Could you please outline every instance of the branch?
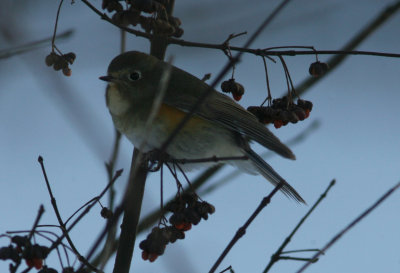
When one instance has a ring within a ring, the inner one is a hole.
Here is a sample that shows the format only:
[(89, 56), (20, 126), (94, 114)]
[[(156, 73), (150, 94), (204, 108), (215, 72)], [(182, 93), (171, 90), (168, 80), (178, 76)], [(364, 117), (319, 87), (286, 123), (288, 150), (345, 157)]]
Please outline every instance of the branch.
[[(303, 217), (284, 241), (278, 249), (271, 257), (270, 261), (266, 267), (263, 272), (264, 273), (268, 272), (271, 267), (272, 267), (274, 263), (281, 259), (288, 259), (287, 257), (285, 258), (280, 255), (283, 253), (283, 249), (288, 245), (294, 235), (301, 226), (309, 216), (320, 203), (327, 195), (329, 191), (334, 185), (336, 181), (336, 179), (332, 180), (327, 188), (319, 198), (309, 210)], [(291, 253), (289, 252), (284, 252), (287, 253)]]
[[(351, 51), (359, 45), (376, 30), (384, 24), (388, 20), (399, 11), (400, 7), (400, 1), (396, 1), (398, 2), (388, 7), (382, 11), (366, 26), (344, 46), (340, 51), (343, 52), (347, 52)], [(332, 56), (327, 62), (330, 68), (322, 77), (311, 77), (304, 81), (298, 86), (296, 88), (297, 93), (300, 94), (304, 93), (307, 89), (319, 81), (334, 70), (337, 66), (345, 60), (349, 55), (344, 55), (340, 55)]]
[(129, 28), (121, 26), (112, 21), (112, 19), (92, 5), (88, 0), (80, 0), (85, 4), (93, 11), (101, 17), (101, 19), (102, 19), (123, 30), (127, 32), (136, 35), (134, 36), (142, 37), (146, 38), (150, 40), (153, 38), (153, 35), (148, 33), (143, 32)]
[[(143, 197), (145, 184), (148, 171), (148, 160), (143, 160), (142, 154), (139, 149), (145, 147), (145, 139), (138, 149), (135, 147), (132, 159), (130, 176), (125, 194), (124, 203), (124, 215), (114, 267), (113, 272), (116, 273), (128, 273), (129, 271), (134, 249)], [(163, 74), (159, 83), (159, 90), (158, 95), (153, 102), (151, 113), (147, 119), (145, 127), (145, 132), (150, 132), (151, 126), (161, 105), (162, 99), (166, 91), (170, 75), (170, 69), (167, 69)], [(163, 59), (167, 45), (162, 38), (157, 37), (151, 41), (151, 53), (158, 58)], [(175, 1), (173, 0), (166, 5), (167, 13), (171, 15)]]
[[(13, 48), (2, 50), (0, 50), (0, 59), (3, 59), (11, 57), (15, 55), (21, 54), (35, 49), (38, 48), (46, 46), (46, 44), (52, 40), (52, 37), (48, 37), (37, 41), (30, 42), (26, 44)], [(56, 36), (57, 39), (66, 39), (70, 37), (73, 33), (73, 30), (70, 29)]]
[(239, 228), (236, 233), (223, 252), (212, 267), (209, 272), (209, 273), (213, 273), (221, 263), (222, 261), (235, 244), (245, 233), (247, 228), (263, 209), (270, 203), (271, 199), (275, 193), (279, 191), (279, 189), (284, 185), (284, 181), (280, 182), (268, 196), (264, 197), (259, 205), (249, 218), (242, 227)]
[(51, 198), (51, 203), (53, 207), (55, 213), (61, 229), (64, 236), (68, 242), (74, 253), (77, 257), (79, 261), (86, 265), (87, 267), (96, 272), (99, 272), (99, 270), (88, 262), (79, 252), (76, 248), (70, 237), (68, 232), (59, 212), (56, 202), (56, 200), (52, 192), (45, 169), (43, 161), (43, 159), (40, 155), (38, 158), (38, 162), (40, 163), (45, 180), (49, 194)]
[(323, 248), (312, 257), (310, 261), (309, 261), (300, 268), (297, 272), (297, 273), (301, 273), (302, 272), (311, 264), (313, 260), (317, 259), (321, 254), (323, 254), (335, 243), (346, 233), (352, 229), (355, 225), (359, 223), (374, 210), (393, 193), (400, 187), (400, 183), (399, 181), (396, 185), (391, 188), (381, 197), (372, 205), (362, 213), (343, 229), (332, 238)]
[[(94, 205), (95, 203), (94, 201), (93, 203), (87, 206), (86, 208), (77, 218), (66, 230), (67, 233), (71, 231), (74, 226), (88, 213)], [(58, 246), (65, 237), (66, 236), (63, 232), (63, 235), (58, 238), (52, 245), (50, 248), (50, 250), (52, 250)], [(118, 170), (120, 171), (117, 171), (112, 180), (109, 184), (110, 185), (115, 182), (116, 179), (122, 174), (122, 170)], [(115, 214), (113, 218), (107, 222), (112, 222), (113, 219), (119, 217), (117, 216), (117, 212), (113, 213)], [(107, 189), (107, 186), (99, 196), (100, 196), (100, 198), (104, 195)], [(90, 258), (88, 255), (87, 259), (89, 260)]]
[(125, 192), (125, 196), (123, 206), (124, 215), (121, 227), (121, 234), (119, 239), (119, 243), (113, 271), (115, 273), (128, 273), (129, 271), (135, 243), (138, 224), (141, 210), (145, 184), (147, 175), (147, 165), (141, 164), (143, 160), (139, 159), (141, 153), (135, 147), (131, 165), (131, 172), (127, 189)]
[(208, 158), (192, 159), (171, 159), (171, 162), (176, 163), (183, 164), (196, 163), (215, 162), (223, 161), (238, 160), (248, 160), (248, 157), (246, 156), (239, 156), (223, 157), (219, 157), (213, 156)]

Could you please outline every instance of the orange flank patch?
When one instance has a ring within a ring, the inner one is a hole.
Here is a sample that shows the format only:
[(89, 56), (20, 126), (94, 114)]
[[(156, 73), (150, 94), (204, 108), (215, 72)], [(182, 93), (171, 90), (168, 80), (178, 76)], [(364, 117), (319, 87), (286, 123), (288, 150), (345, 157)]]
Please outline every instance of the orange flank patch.
[[(157, 118), (169, 125), (169, 127), (173, 127), (170, 129), (173, 130), (186, 115), (187, 113), (175, 108), (165, 104), (162, 104), (159, 111)], [(191, 128), (200, 126), (205, 123), (207, 123), (207, 121), (201, 118), (194, 116), (192, 116), (185, 126), (186, 130)]]

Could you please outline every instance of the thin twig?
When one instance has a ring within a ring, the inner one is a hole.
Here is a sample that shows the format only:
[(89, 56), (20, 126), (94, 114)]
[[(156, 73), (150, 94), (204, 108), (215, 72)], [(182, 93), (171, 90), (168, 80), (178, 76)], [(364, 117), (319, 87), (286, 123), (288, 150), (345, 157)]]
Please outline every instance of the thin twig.
[(31, 230), (29, 233), (27, 240), (28, 241), (30, 241), (33, 235), (34, 234), (40, 220), (40, 219), (42, 216), (45, 210), (44, 211), (44, 206), (41, 204), (39, 208), (38, 213), (36, 217), (35, 221)]
[[(83, 205), (76, 211), (67, 219), (64, 224), (66, 225), (77, 213), (87, 206), (91, 208), (87, 209), (86, 209), (82, 216), (81, 214), (80, 217), (82, 217), (89, 212), (92, 207), (101, 199), (108, 190), (108, 189), (112, 187), (118, 177), (122, 174), (123, 170), (121, 169), (117, 171), (115, 175), (106, 186), (99, 195), (95, 197), (88, 201)], [(69, 230), (72, 228), (70, 227), (68, 230)]]
[(58, 221), (63, 234), (66, 239), (71, 247), (75, 255), (78, 257), (79, 261), (80, 261), (92, 270), (96, 272), (99, 272), (99, 270), (88, 262), (85, 257), (82, 256), (77, 249), (71, 239), (64, 223), (59, 212), (56, 202), (56, 200), (52, 192), (45, 169), (43, 161), (43, 159), (40, 155), (38, 158), (39, 163), (40, 163), (45, 180), (48, 191), (51, 198), (51, 203), (52, 205)]
[[(48, 46), (47, 43), (52, 41), (53, 37), (49, 37), (47, 38), (27, 43), (23, 45), (12, 48), (1, 50), (0, 51), (0, 59), (3, 59), (11, 57), (15, 55), (21, 54), (41, 47)], [(58, 40), (63, 39), (69, 38), (73, 33), (73, 30), (70, 29), (57, 35), (56, 37)]]
[(270, 203), (271, 199), (274, 195), (274, 194), (278, 192), (280, 188), (284, 185), (284, 181), (283, 181), (276, 185), (276, 186), (271, 192), (269, 195), (263, 198), (259, 205), (248, 219), (243, 226), (239, 228), (234, 236), (222, 253), (217, 260), (208, 273), (212, 273), (216, 270), (228, 253), (239, 239), (244, 235), (248, 227), (252, 222), (265, 207)]
[(104, 20), (121, 29), (127, 32), (135, 35), (139, 37), (143, 37), (149, 39), (149, 40), (153, 38), (153, 35), (151, 34), (140, 31), (125, 27), (121, 26), (117, 24), (109, 17), (104, 13), (100, 11), (89, 2), (90, 1), (84, 0), (80, 0), (85, 4), (93, 11), (97, 14)]
[[(128, 273), (130, 266), (136, 238), (136, 232), (141, 210), (147, 173), (147, 167), (139, 157), (141, 156), (141, 152), (135, 148), (132, 158), (130, 177), (129, 178), (127, 188), (124, 195), (123, 202), (117, 208), (121, 208), (124, 214), (121, 226), (121, 232), (117, 251), (113, 271), (115, 273)], [(116, 211), (115, 215), (117, 215)]]
[[(79, 221), (87, 214), (94, 205), (96, 203), (92, 203), (92, 204), (86, 207), (86, 208), (68, 228), (63, 233), (51, 246), (49, 250), (51, 251), (52, 250), (58, 246), (66, 236)], [(118, 170), (120, 171), (117, 171), (111, 182), (108, 184), (112, 184), (122, 173), (122, 170)], [(101, 197), (106, 192), (106, 188), (100, 195)], [(87, 256), (87, 260), (89, 260), (91, 256)]]
[[(350, 56), (351, 52), (355, 52), (355, 54), (361, 53), (364, 51), (352, 51), (357, 47), (367, 38), (375, 31), (391, 18), (399, 11), (400, 7), (400, 0), (395, 3), (387, 7), (377, 14), (377, 16), (369, 23), (356, 35), (349, 41), (345, 45), (337, 54), (326, 61), (330, 68), (323, 76), (319, 77), (310, 77), (306, 80), (305, 80), (296, 87), (297, 94), (302, 94), (307, 90), (313, 85), (318, 82), (325, 77), (335, 69), (341, 63), (348, 57)], [(394, 54), (397, 56), (385, 56), (388, 57), (396, 57), (400, 56), (399, 54)], [(371, 53), (370, 55), (381, 56), (381, 55)], [(327, 54), (333, 51), (325, 51)]]
[[(320, 203), (327, 195), (327, 194), (330, 190), (335, 184), (336, 180), (334, 178), (330, 183), (327, 188), (321, 195), (314, 204), (309, 210), (302, 218), (292, 231), (273, 255), (272, 255), (270, 260), (263, 272), (264, 273), (268, 272), (271, 267), (279, 260), (282, 259), (281, 253), (282, 254), (283, 253), (283, 249), (287, 246), (297, 231), (309, 216)], [(291, 251), (294, 252), (296, 251)], [(290, 252), (285, 252), (288, 253)]]
[(302, 261), (306, 261), (312, 263), (314, 263), (318, 261), (318, 257), (317, 259), (307, 258), (296, 257), (286, 256), (280, 256), (279, 260), (287, 260)]
[(60, 1), (57, 11), (56, 15), (56, 19), (53, 33), (52, 42), (51, 41), (52, 47), (52, 51), (54, 51), (55, 43), (56, 34), (57, 30), (58, 23), (60, 11), (64, 0), (60, 0)]
[[(397, 184), (392, 187), (384, 194), (372, 205), (357, 217), (343, 229), (339, 232), (318, 252), (311, 258), (311, 260), (315, 260), (316, 259), (322, 254), (326, 253), (327, 250), (335, 243), (346, 233), (352, 229), (355, 225), (359, 223), (374, 210), (393, 193), (400, 187), (400, 182), (397, 183)], [(311, 261), (309, 261), (303, 265), (296, 273), (300, 273), (304, 271), (311, 263)]]
[(239, 160), (248, 160), (248, 157), (246, 156), (238, 156), (224, 157), (220, 157), (212, 156), (212, 157), (196, 159), (171, 159), (171, 162), (174, 163), (184, 164), (195, 163), (216, 162), (222, 161)]
[[(400, 54), (394, 53), (389, 53), (370, 51), (356, 51), (348, 50), (350, 51), (342, 50), (317, 50), (313, 51), (297, 50), (275, 50), (255, 49), (241, 47), (229, 46), (230, 50), (244, 53), (248, 53), (253, 54), (259, 56), (271, 57), (272, 56), (285, 56), (308, 55), (313, 55), (317, 54), (324, 55), (355, 55), (374, 56), (385, 57), (400, 58)], [(169, 44), (173, 44), (190, 47), (204, 48), (213, 49), (226, 50), (226, 46), (223, 44), (217, 44), (194, 42), (188, 41), (172, 38), (168, 39)]]
[[(250, 53), (256, 55), (268, 57), (273, 56), (285, 56), (308, 55), (313, 55), (317, 54), (324, 55), (353, 55), (376, 56), (383, 57), (400, 58), (400, 54), (369, 51), (337, 50), (316, 50), (314, 49), (306, 51), (298, 50), (286, 50), (282, 51), (270, 50), (273, 48), (283, 48), (281, 47), (273, 47), (265, 49), (252, 49), (245, 46), (241, 47), (229, 46), (229, 50), (244, 53)], [(188, 41), (171, 37), (165, 39), (168, 44), (200, 48), (216, 49), (221, 50), (225, 53), (228, 48), (228, 45), (225, 42), (216, 44)], [(107, 15), (96, 8), (87, 0), (80, 0), (85, 4), (103, 19), (117, 27), (129, 33), (136, 35), (136, 36), (146, 38), (150, 40), (154, 39), (154, 35), (152, 34), (125, 27), (119, 25), (112, 21)], [(399, 7), (400, 3), (396, 3), (386, 8), (381, 17), (382, 22), (386, 21)], [(308, 46), (292, 46), (292, 48), (312, 48)]]

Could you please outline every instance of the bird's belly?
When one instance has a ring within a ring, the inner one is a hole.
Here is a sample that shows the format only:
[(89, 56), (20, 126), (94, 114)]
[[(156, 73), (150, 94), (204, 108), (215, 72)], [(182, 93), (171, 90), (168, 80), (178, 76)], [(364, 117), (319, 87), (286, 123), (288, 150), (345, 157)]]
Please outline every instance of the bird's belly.
[[(196, 159), (212, 157), (242, 156), (242, 152), (237, 146), (235, 139), (234, 133), (222, 127), (217, 124), (198, 117), (194, 116), (187, 123), (184, 127), (173, 140), (167, 148), (167, 153), (176, 159)], [(146, 121), (144, 116), (136, 115), (136, 119), (129, 123), (120, 125), (118, 129), (127, 136), (130, 141), (138, 148), (146, 141), (146, 145), (143, 149), (143, 153), (156, 148), (160, 148), (187, 113), (163, 104), (160, 109), (150, 128), (149, 133), (144, 132), (144, 129)]]

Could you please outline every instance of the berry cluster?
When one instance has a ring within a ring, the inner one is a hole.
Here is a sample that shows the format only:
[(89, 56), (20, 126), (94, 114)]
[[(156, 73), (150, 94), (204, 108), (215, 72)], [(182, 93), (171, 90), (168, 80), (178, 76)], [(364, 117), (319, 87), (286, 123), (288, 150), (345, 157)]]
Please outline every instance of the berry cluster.
[[(180, 19), (167, 14), (165, 7), (169, 0), (127, 0), (128, 8), (124, 10), (122, 5), (116, 0), (103, 0), (102, 7), (110, 12), (116, 11), (112, 18), (112, 20), (117, 24), (125, 27), (129, 25), (137, 26), (139, 24), (147, 33), (151, 33), (151, 32), (168, 36), (181, 37), (185, 31), (180, 27), (181, 23)], [(140, 15), (141, 13), (156, 14), (156, 16), (148, 17)]]
[(37, 269), (43, 268), (43, 261), (47, 256), (49, 252), (49, 248), (36, 244), (32, 245), (26, 236), (15, 236), (11, 238), (11, 243), (8, 247), (4, 247), (0, 248), (0, 259), (5, 260), (9, 259), (18, 264), (23, 258), (29, 268), (34, 267)]
[(59, 55), (53, 51), (50, 54), (46, 56), (45, 61), (46, 65), (49, 66), (53, 66), (54, 70), (58, 71), (62, 69), (63, 74), (66, 76), (71, 76), (72, 71), (69, 67), (69, 64), (73, 64), (75, 60), (76, 56), (73, 52), (67, 53), (68, 54)]
[(202, 219), (207, 220), (209, 215), (215, 212), (214, 206), (204, 201), (199, 201), (197, 195), (188, 193), (178, 197), (173, 201), (166, 205), (165, 209), (173, 213), (169, 219), (171, 226), (166, 226), (162, 228), (158, 227), (154, 227), (146, 239), (139, 244), (139, 246), (142, 250), (142, 258), (151, 262), (155, 261), (157, 257), (163, 254), (168, 243), (173, 243), (179, 239), (185, 239), (185, 231), (191, 230), (192, 224), (197, 225)]
[(276, 129), (286, 125), (290, 122), (291, 123), (296, 123), (305, 119), (309, 117), (311, 111), (313, 106), (312, 102), (304, 100), (298, 99), (297, 104), (289, 103), (287, 96), (282, 97), (284, 98), (274, 99), (271, 106), (251, 106), (246, 109), (256, 116), (259, 120), (261, 122), (265, 124), (273, 123)]
[(151, 232), (146, 239), (142, 241), (139, 245), (140, 249), (142, 249), (142, 258), (151, 262), (156, 261), (157, 257), (163, 254), (168, 243), (173, 243), (179, 239), (184, 239), (185, 237), (184, 231), (178, 229), (173, 226), (167, 226), (162, 228), (158, 227), (154, 227)]
[(208, 214), (214, 214), (215, 210), (214, 206), (204, 201), (199, 201), (198, 196), (192, 193), (187, 193), (176, 199), (165, 207), (166, 210), (173, 213), (169, 220), (170, 223), (180, 230), (186, 231), (190, 229), (192, 224), (197, 225), (201, 219), (208, 220)]
[(244, 93), (245, 91), (243, 85), (237, 82), (236, 82), (234, 78), (232, 78), (230, 79), (222, 82), (221, 86), (221, 90), (226, 93), (231, 93), (233, 97), (236, 101), (239, 101)]
[(312, 63), (309, 68), (309, 72), (312, 76), (317, 77), (324, 75), (327, 71), (329, 67), (327, 63), (319, 62), (321, 61), (317, 61), (313, 63)]

